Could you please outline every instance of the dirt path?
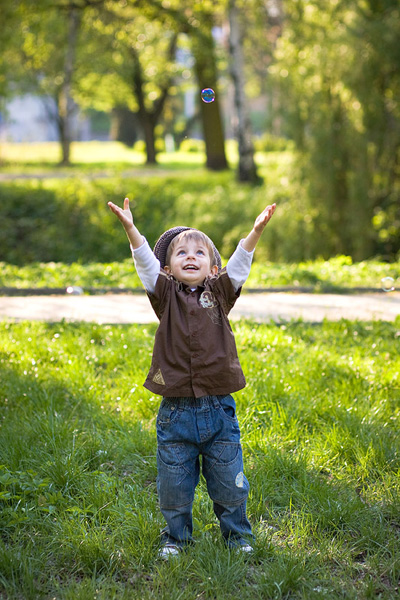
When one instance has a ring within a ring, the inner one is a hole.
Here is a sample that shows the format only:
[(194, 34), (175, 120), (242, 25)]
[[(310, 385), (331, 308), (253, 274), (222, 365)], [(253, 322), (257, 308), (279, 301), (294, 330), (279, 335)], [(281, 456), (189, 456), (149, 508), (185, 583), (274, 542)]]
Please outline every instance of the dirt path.
[[(325, 318), (329, 320), (349, 319), (393, 321), (400, 313), (400, 291), (385, 293), (370, 293), (355, 295), (315, 294), (274, 292), (270, 293), (243, 293), (231, 313), (231, 319), (238, 319), (242, 317), (266, 321), (281, 321), (301, 319), (308, 322), (320, 322)], [(18, 297), (0, 297), (0, 319), (23, 320), (41, 320), (56, 322), (64, 319), (68, 321), (84, 321), (102, 323), (148, 323), (157, 321), (146, 295), (128, 294), (106, 295), (99, 296), (40, 296)]]

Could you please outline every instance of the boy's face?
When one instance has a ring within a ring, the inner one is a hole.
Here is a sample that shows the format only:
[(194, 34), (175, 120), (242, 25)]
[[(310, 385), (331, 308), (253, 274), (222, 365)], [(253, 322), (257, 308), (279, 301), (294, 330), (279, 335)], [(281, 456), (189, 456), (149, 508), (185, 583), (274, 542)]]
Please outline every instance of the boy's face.
[(218, 270), (217, 264), (211, 267), (209, 253), (208, 249), (204, 243), (198, 240), (192, 238), (184, 239), (178, 241), (172, 252), (170, 260), (170, 264), (165, 266), (165, 271), (171, 274), (179, 281), (190, 287), (196, 287), (202, 284), (207, 276), (217, 274)]

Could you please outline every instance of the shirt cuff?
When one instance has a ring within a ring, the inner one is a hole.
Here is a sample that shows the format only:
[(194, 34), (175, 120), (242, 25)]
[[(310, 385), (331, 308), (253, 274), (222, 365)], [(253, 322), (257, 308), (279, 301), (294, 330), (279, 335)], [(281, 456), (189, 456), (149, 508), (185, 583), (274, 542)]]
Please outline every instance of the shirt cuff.
[(132, 255), (137, 272), (145, 288), (149, 292), (153, 294), (160, 269), (160, 263), (152, 251), (146, 239), (143, 236), (143, 241), (142, 245), (135, 249), (131, 248)]
[(243, 285), (249, 275), (254, 251), (249, 252), (242, 247), (241, 242), (244, 240), (241, 240), (238, 245), (235, 251), (227, 263), (226, 269), (229, 277), (236, 291)]
[(247, 256), (246, 255), (252, 259), (255, 251), (255, 249), (251, 250), (253, 251), (248, 251), (243, 248), (242, 243), (244, 240), (245, 239), (241, 239), (238, 245), (237, 249), (239, 249), (239, 252), (243, 252), (245, 256)]

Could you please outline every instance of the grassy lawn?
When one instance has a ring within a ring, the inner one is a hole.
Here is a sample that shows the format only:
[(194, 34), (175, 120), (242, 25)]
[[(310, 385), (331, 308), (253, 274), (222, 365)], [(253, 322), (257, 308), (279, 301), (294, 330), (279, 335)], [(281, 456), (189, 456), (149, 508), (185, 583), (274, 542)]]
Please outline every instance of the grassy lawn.
[[(58, 168), (57, 173), (68, 172), (79, 170), (99, 169), (106, 168), (109, 172), (129, 168), (141, 167), (145, 164), (146, 158), (145, 153), (126, 146), (119, 142), (72, 142), (71, 147), (71, 167), (60, 167), (58, 164), (60, 160), (60, 145), (56, 142), (30, 143), (2, 143), (0, 157), (3, 162), (3, 171), (17, 174), (22, 168), (29, 167), (31, 172), (40, 170), (44, 172)], [(150, 168), (156, 169), (160, 166), (173, 169), (179, 167), (183, 169), (197, 167), (202, 168), (205, 162), (205, 152), (177, 152), (170, 153), (160, 152), (157, 157), (158, 165)], [(230, 159), (234, 161), (238, 155), (228, 143), (229, 155)]]
[[(321, 260), (292, 264), (264, 262), (257, 261), (257, 255), (245, 288), (278, 288), (287, 286), (295, 288), (305, 287), (316, 292), (333, 292), (350, 291), (356, 288), (370, 288), (382, 292), (382, 278), (391, 277), (396, 288), (400, 288), (400, 262), (389, 264), (375, 260), (353, 263), (349, 257), (336, 257), (329, 260)], [(130, 257), (120, 262), (83, 264), (79, 263), (68, 264), (51, 262), (47, 263), (36, 263), (20, 266), (0, 262), (0, 287), (31, 288), (65, 288), (71, 285), (79, 286), (84, 289), (131, 288), (143, 288)], [(129, 255), (128, 243), (125, 251)]]
[(236, 396), (248, 477), (252, 486), (248, 512), (257, 537), (254, 556), (246, 559), (224, 548), (203, 480), (198, 487), (194, 509), (196, 547), (166, 565), (157, 559), (158, 534), (163, 524), (156, 499), (155, 420), (159, 400), (142, 388), (152, 349), (154, 326), (102, 326), (91, 324), (0, 323), (0, 597), (22, 599), (191, 599), (341, 599), (378, 598), (392, 600), (398, 591), (400, 572), (400, 387), (399, 319), (393, 323), (327, 322), (312, 326), (301, 322), (260, 324), (245, 320), (234, 324), (239, 354), (249, 385)]
[[(59, 166), (59, 162), (61, 158), (60, 145), (56, 142), (30, 143), (21, 143), (1, 142), (0, 147), (0, 164), (2, 173), (18, 175), (34, 175), (39, 173), (57, 177), (61, 175), (70, 176), (78, 176), (82, 173), (113, 175), (132, 169), (138, 169), (142, 174), (166, 172), (182, 171), (205, 173), (210, 172), (205, 170), (206, 155), (203, 151), (192, 152), (188, 151), (162, 152), (157, 153), (157, 165), (146, 165), (146, 157), (144, 152), (130, 148), (119, 142), (107, 142), (92, 141), (88, 142), (72, 142), (71, 147), (71, 165), (66, 167)], [(265, 175), (271, 168), (275, 170), (278, 163), (283, 167), (290, 162), (291, 152), (255, 152), (255, 159), (261, 176)], [(225, 146), (228, 163), (233, 169), (238, 161), (237, 143), (233, 140), (227, 140)]]

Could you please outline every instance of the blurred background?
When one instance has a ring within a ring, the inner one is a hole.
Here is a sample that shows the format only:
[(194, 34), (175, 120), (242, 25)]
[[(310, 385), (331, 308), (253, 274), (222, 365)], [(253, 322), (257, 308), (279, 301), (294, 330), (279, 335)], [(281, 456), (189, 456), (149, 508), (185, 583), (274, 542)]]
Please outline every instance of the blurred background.
[[(117, 202), (129, 194), (144, 233), (153, 244), (162, 230), (181, 221), (207, 230), (226, 257), (266, 203), (277, 202), (279, 206), (268, 238), (262, 240), (260, 259), (275, 261), (297, 261), (344, 256), (350, 262), (374, 258), (391, 263), (400, 259), (400, 12), (398, 0), (5, 0), (0, 0), (1, 21), (0, 44), (0, 260), (18, 265), (31, 261), (102, 261), (126, 258), (126, 244), (105, 206), (108, 199)], [(202, 88), (215, 89), (215, 101), (208, 103), (201, 101)]]

